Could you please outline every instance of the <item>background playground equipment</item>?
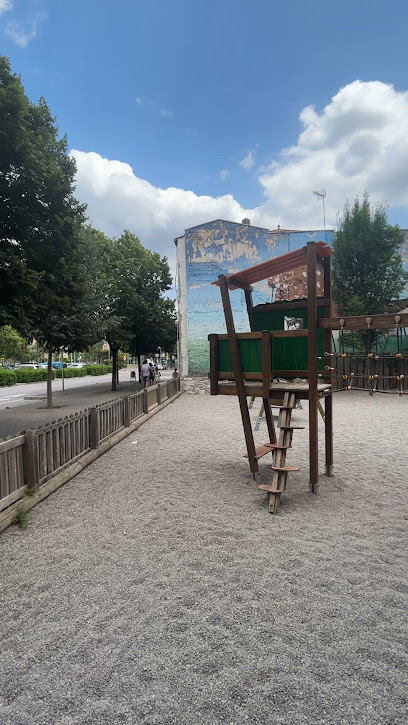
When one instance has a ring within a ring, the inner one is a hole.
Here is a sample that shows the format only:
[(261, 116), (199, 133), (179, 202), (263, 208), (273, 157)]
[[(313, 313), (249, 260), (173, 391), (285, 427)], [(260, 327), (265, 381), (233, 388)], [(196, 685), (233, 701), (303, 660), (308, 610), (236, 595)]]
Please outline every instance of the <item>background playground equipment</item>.
[[(210, 389), (212, 395), (237, 395), (239, 402), (250, 470), (260, 489), (268, 493), (270, 513), (278, 513), (281, 495), (286, 487), (288, 473), (299, 468), (285, 465), (287, 451), (292, 445), (293, 432), (300, 427), (291, 424), (292, 411), (299, 400), (309, 400), (309, 482), (311, 493), (318, 494), (318, 408), (324, 413), (326, 475), (331, 477), (333, 464), (333, 420), (332, 407), (333, 383), (339, 375), (338, 358), (344, 366), (348, 360), (346, 352), (332, 352), (332, 332), (339, 329), (341, 340), (346, 330), (369, 330), (368, 339), (375, 339), (372, 331), (397, 328), (397, 334), (402, 341), (402, 329), (408, 325), (408, 314), (389, 314), (338, 318), (332, 316), (330, 261), (332, 250), (325, 242), (310, 242), (305, 247), (228, 276), (222, 275), (213, 283), (220, 287), (227, 330), (227, 335), (210, 334)], [(307, 299), (252, 306), (252, 284), (300, 267), (306, 264)], [(255, 448), (247, 397), (261, 397), (264, 407), (269, 439), (263, 446)], [(230, 290), (244, 290), (250, 328), (249, 333), (236, 333), (230, 299)], [(272, 480), (270, 484), (260, 484), (259, 479), (259, 458), (272, 453)], [(379, 391), (380, 379), (387, 377), (369, 373), (369, 392)], [(396, 392), (404, 393), (405, 379), (404, 372), (399, 369), (397, 376), (398, 388)], [(279, 440), (276, 432), (271, 410), (272, 405), (280, 407), (278, 420)], [(345, 389), (353, 389), (348, 379), (356, 377), (341, 371)], [(373, 365), (381, 359), (368, 348), (367, 359)], [(398, 346), (396, 358), (400, 366), (405, 364), (406, 358)], [(293, 382), (294, 378), (306, 379), (308, 382)], [(358, 357), (349, 354), (350, 361)]]

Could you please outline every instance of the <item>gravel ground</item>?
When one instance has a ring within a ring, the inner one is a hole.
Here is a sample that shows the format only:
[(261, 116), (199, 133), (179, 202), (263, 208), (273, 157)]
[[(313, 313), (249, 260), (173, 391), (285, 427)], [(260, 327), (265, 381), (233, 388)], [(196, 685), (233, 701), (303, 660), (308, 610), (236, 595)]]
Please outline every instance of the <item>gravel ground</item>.
[[(301, 465), (301, 471), (291, 475), (278, 517), (268, 514), (266, 498), (249, 479), (236, 398), (183, 395), (30, 513), (28, 530), (9, 529), (0, 537), (2, 583), (0, 598), (2, 651), (0, 662), (1, 725), (40, 724), (60, 725), (104, 723), (167, 724), (248, 723), (401, 725), (407, 721), (407, 536), (408, 504), (407, 397), (351, 393), (335, 395), (335, 477), (322, 477), (319, 498), (308, 493), (306, 431), (296, 431), (288, 462)], [(294, 421), (307, 420), (305, 410), (295, 412)], [(265, 442), (265, 429), (257, 434), (257, 443)], [(263, 479), (271, 475), (263, 458)]]

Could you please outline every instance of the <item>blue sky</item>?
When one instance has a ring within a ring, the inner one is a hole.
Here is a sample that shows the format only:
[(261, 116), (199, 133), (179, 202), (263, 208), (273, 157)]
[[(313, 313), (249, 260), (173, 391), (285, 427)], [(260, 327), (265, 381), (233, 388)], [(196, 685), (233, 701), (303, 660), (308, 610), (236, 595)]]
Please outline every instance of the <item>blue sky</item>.
[(317, 187), (326, 189), (328, 223), (333, 223), (346, 198), (369, 189), (374, 200), (389, 201), (391, 220), (408, 227), (407, 173), (408, 151), (408, 118), (406, 42), (407, 8), (403, 1), (293, 0), (278, 3), (271, 0), (157, 0), (153, 2), (92, 0), (0, 0), (0, 32), (2, 52), (10, 57), (13, 70), (21, 74), (27, 94), (35, 101), (43, 94), (56, 117), (61, 132), (66, 132), (78, 165), (78, 196), (89, 204), (90, 219), (112, 235), (129, 225), (148, 245), (170, 253), (172, 237), (192, 225), (220, 216), (237, 222), (248, 212), (254, 223), (271, 228), (281, 226), (300, 229), (321, 226), (321, 210), (311, 192)]

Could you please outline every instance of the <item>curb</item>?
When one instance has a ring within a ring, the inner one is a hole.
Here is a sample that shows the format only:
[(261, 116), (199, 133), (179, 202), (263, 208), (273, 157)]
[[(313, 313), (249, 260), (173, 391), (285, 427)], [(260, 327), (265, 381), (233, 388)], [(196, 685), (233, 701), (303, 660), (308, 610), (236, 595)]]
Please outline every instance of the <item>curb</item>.
[(136, 420), (127, 428), (112, 435), (110, 439), (99, 446), (99, 448), (85, 454), (80, 461), (76, 462), (54, 477), (45, 483), (34, 495), (18, 501), (0, 513), (0, 534), (12, 524), (13, 524), (16, 511), (20, 509), (27, 512), (51, 494), (78, 474), (91, 463), (133, 432), (138, 429), (141, 425), (158, 413), (162, 409), (173, 402), (184, 393), (178, 391), (175, 395)]

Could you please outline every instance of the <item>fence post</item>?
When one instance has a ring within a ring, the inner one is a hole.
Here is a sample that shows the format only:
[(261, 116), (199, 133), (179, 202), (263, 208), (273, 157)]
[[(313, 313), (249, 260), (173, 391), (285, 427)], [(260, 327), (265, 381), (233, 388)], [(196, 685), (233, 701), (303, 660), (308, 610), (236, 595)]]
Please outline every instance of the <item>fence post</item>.
[(167, 388), (167, 396), (169, 400), (171, 397), (171, 382), (169, 379), (166, 384)]
[(27, 430), (25, 433), (24, 456), (25, 482), (29, 488), (35, 488), (39, 483), (39, 471), (38, 448), (38, 442), (36, 430)]
[(143, 411), (144, 413), (148, 413), (148, 392), (147, 388), (144, 388), (143, 391)]
[(161, 403), (161, 390), (160, 381), (157, 385), (157, 402), (159, 406)]
[(99, 445), (99, 409), (93, 406), (90, 410), (89, 430), (90, 448), (97, 449)]
[(130, 426), (130, 412), (129, 397), (125, 395), (124, 400), (124, 424), (126, 428)]

